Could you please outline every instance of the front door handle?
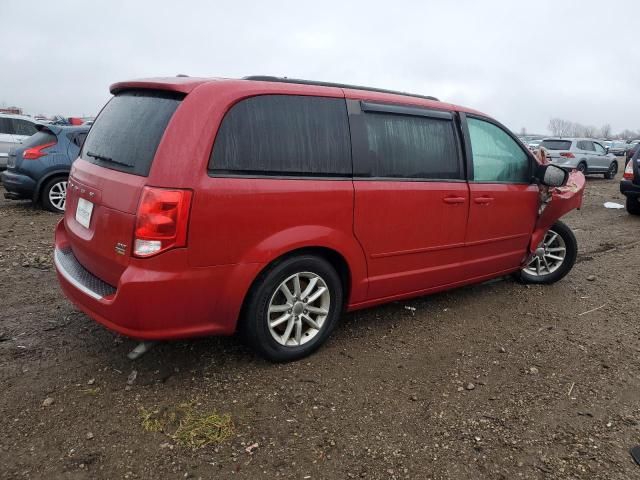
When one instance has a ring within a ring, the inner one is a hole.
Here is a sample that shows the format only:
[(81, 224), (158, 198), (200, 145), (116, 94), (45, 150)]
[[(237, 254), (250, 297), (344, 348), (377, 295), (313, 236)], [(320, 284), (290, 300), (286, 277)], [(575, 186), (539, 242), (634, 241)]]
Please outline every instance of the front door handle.
[(477, 204), (481, 204), (485, 205), (490, 203), (493, 202), (494, 198), (485, 196), (481, 197), (476, 197), (473, 201)]
[(467, 202), (465, 197), (456, 197), (452, 196), (450, 197), (445, 197), (444, 196), (443, 201), (448, 204), (459, 204)]

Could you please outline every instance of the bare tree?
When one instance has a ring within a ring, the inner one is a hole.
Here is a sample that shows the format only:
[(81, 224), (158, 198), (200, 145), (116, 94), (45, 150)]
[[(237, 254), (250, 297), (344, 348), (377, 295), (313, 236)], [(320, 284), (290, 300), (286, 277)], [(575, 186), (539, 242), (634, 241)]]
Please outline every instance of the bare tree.
[(574, 131), (574, 124), (571, 122), (563, 119), (557, 118), (552, 118), (549, 123), (548, 128), (553, 134), (554, 136), (563, 137), (571, 136)]
[(526, 137), (527, 132), (525, 127), (522, 127), (520, 131), (520, 136), (524, 137), (525, 135)]
[(610, 124), (606, 124), (601, 127), (600, 132), (601, 137), (605, 139), (609, 139), (611, 135), (611, 126)]

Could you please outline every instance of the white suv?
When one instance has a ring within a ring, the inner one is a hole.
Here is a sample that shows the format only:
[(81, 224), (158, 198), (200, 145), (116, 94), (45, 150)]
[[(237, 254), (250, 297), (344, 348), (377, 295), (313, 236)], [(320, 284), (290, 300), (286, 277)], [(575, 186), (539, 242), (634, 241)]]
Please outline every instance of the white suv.
[(24, 140), (37, 132), (36, 123), (33, 119), (24, 116), (0, 113), (0, 170), (6, 169), (8, 156), (9, 151)]

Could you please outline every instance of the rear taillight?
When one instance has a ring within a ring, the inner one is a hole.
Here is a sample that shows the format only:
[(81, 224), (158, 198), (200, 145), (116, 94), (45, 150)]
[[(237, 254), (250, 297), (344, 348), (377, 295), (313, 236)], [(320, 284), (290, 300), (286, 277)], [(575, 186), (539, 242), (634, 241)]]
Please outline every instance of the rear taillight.
[(634, 176), (633, 168), (633, 164), (634, 160), (633, 159), (629, 161), (628, 162), (625, 168), (625, 170), (623, 176), (624, 179), (633, 180)]
[(575, 155), (573, 153), (569, 152), (561, 152), (560, 155), (561, 157), (570, 158), (575, 158)]
[(192, 192), (188, 190), (145, 187), (138, 207), (134, 237), (134, 256), (141, 257), (148, 257), (173, 248), (186, 246), (187, 240), (187, 231)]
[(24, 150), (23, 155), (23, 159), (37, 159), (41, 157), (46, 155), (48, 153), (41, 151), (52, 146), (56, 145), (57, 142), (51, 142), (45, 144), (32, 147)]

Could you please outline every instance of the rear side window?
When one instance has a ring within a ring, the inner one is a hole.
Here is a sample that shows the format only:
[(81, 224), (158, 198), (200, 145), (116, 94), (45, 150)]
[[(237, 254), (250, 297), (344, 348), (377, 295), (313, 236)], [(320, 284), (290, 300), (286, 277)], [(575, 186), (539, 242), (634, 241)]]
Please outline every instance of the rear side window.
[(389, 178), (442, 179), (462, 179), (457, 147), (457, 141), (452, 120), (413, 115), (378, 113), (365, 113), (352, 116), (354, 143), (354, 173), (359, 176)]
[(321, 176), (351, 176), (351, 152), (346, 105), (344, 99), (306, 96), (280, 95), (263, 95), (246, 99), (233, 106), (225, 116), (217, 134), (209, 165), (210, 172), (220, 174), (236, 174)]
[(86, 138), (88, 133), (87, 132), (83, 132), (81, 133), (73, 134), (71, 133), (67, 135), (68, 139), (74, 144), (80, 148), (83, 144)]
[(26, 148), (52, 143), (57, 143), (57, 137), (53, 133), (46, 129), (42, 129), (33, 135), (23, 141), (20, 146)]
[(178, 106), (183, 96), (168, 92), (141, 90), (132, 90), (119, 93), (109, 101), (95, 121), (86, 139), (80, 156), (85, 160), (107, 168), (142, 176), (147, 176), (160, 141), (170, 120)]
[(541, 144), (541, 146), (548, 150), (570, 150), (571, 146), (571, 140), (544, 140)]

